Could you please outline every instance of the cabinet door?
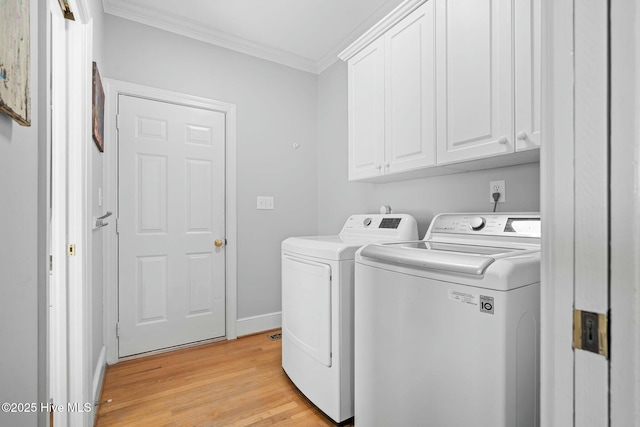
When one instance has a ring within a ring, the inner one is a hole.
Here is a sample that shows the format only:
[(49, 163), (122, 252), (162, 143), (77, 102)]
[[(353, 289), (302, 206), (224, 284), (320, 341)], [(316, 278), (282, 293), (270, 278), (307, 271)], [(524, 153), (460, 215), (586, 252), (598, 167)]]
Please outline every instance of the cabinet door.
[(385, 36), (386, 49), (385, 88), (385, 159), (384, 168), (386, 173), (392, 173), (435, 165), (435, 143), (436, 139), (435, 126), (435, 64), (434, 60), (435, 24), (434, 1), (429, 1), (393, 27)]
[(446, 164), (514, 152), (513, 110), (512, 34), (511, 1), (474, 0), (436, 0), (436, 43), (437, 117), (438, 164)]
[(514, 29), (515, 39), (515, 120), (516, 152), (539, 147), (541, 135), (541, 22), (541, 9), (540, 0), (520, 0), (515, 2), (514, 7), (515, 25)]
[(349, 60), (348, 67), (348, 103), (349, 137), (349, 180), (354, 180), (373, 177), (382, 174), (382, 167), (384, 151), (384, 41), (381, 37)]

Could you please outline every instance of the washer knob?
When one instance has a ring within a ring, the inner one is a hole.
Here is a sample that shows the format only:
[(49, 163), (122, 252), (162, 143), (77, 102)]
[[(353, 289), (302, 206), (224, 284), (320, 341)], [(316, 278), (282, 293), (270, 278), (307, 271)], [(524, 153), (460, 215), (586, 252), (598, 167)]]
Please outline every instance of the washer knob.
[(473, 219), (472, 217), (470, 224), (470, 228), (475, 231), (481, 230), (485, 226), (486, 222), (486, 221), (483, 217), (474, 217)]
[(363, 221), (364, 226), (367, 227), (372, 223), (372, 219), (370, 218), (365, 218)]

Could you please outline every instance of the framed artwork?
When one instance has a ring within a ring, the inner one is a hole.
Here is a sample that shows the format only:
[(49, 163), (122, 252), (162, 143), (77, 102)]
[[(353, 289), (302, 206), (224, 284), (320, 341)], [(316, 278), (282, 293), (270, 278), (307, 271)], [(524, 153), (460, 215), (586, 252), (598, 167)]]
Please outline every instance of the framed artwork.
[(26, 126), (31, 126), (30, 75), (30, 11), (29, 0), (2, 0), (0, 10), (0, 111), (8, 115), (21, 125)]
[(92, 126), (93, 130), (92, 132), (94, 141), (100, 152), (104, 152), (104, 108), (105, 96), (98, 68), (96, 62), (93, 62), (93, 79), (92, 102)]

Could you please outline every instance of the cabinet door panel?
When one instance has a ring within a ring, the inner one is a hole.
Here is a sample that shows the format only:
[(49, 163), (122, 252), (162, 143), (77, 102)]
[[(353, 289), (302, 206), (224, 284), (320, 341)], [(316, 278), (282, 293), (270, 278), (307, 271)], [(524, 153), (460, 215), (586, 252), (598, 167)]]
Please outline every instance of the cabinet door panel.
[(437, 40), (436, 44), (438, 127), (438, 165), (480, 158), (514, 151), (513, 120), (513, 95), (511, 2), (495, 0), (438, 0), (436, 5)]
[(391, 173), (435, 165), (435, 78), (434, 61), (435, 43), (434, 1), (429, 1), (419, 8), (389, 31), (386, 36), (386, 112), (385, 116), (386, 122), (385, 158), (386, 172)]
[(541, 142), (541, 35), (541, 4), (540, 0), (519, 0), (514, 4), (515, 30), (515, 79), (516, 119), (515, 123), (516, 143), (516, 152), (539, 147)]
[(376, 176), (382, 173), (382, 159), (384, 147), (384, 44), (382, 38), (369, 46), (352, 58), (348, 65), (348, 104), (349, 126), (349, 180), (354, 180)]

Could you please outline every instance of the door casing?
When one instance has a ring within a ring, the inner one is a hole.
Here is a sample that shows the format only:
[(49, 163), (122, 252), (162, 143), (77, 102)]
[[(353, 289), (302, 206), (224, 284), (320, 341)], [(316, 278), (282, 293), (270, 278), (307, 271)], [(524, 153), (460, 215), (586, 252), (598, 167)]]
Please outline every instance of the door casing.
[[(104, 192), (107, 209), (113, 212), (118, 212), (118, 147), (116, 123), (118, 110), (117, 101), (119, 95), (126, 95), (198, 108), (219, 111), (225, 113), (226, 142), (225, 153), (226, 172), (225, 183), (226, 225), (225, 236), (227, 241), (226, 254), (226, 339), (237, 339), (237, 243), (236, 220), (236, 105), (232, 104), (166, 90), (110, 79), (104, 79), (106, 97), (105, 104), (105, 147), (104, 151), (105, 161)], [(112, 227), (105, 236), (105, 301), (105, 329), (104, 334), (107, 347), (107, 363), (112, 364), (118, 362), (116, 327), (118, 319), (118, 252), (116, 228)]]

